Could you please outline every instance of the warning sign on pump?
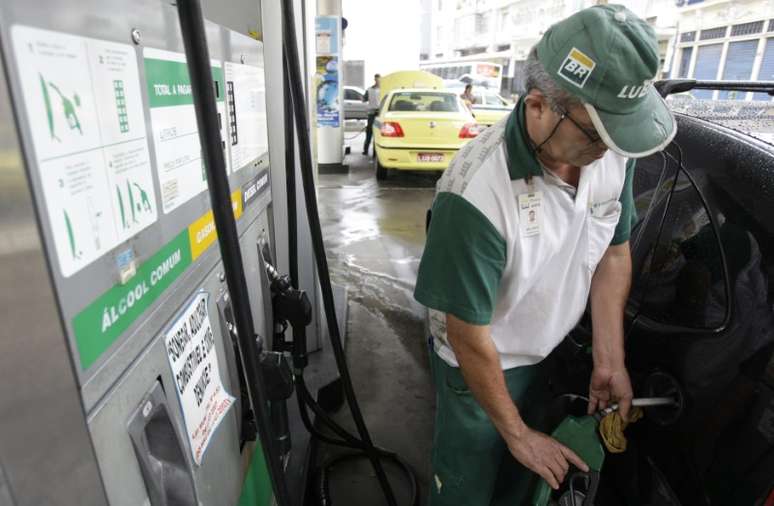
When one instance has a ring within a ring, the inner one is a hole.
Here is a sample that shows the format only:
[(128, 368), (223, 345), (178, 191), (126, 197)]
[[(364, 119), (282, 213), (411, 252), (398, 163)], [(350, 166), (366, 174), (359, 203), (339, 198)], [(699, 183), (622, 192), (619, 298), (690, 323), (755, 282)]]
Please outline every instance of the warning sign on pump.
[(24, 100), (24, 107), (32, 136), (38, 172), (59, 263), (63, 276), (70, 276), (156, 221), (157, 211), (136, 53), (132, 46), (17, 25), (12, 28), (12, 38)]
[(202, 459), (213, 434), (234, 401), (234, 397), (227, 393), (221, 381), (213, 331), (208, 312), (208, 294), (199, 292), (178, 319), (165, 333), (165, 345), (174, 380), (175, 386), (180, 402), (193, 459), (197, 465), (201, 465)]

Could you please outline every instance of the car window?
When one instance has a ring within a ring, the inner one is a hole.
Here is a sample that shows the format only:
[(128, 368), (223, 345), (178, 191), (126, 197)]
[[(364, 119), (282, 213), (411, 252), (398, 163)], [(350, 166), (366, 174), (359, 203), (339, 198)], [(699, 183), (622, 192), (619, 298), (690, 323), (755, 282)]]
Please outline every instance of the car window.
[(663, 153), (659, 153), (637, 160), (633, 176), (633, 196), (637, 219), (634, 229), (643, 224), (651, 207), (663, 206), (664, 202), (669, 194), (674, 183), (674, 167), (670, 163), (668, 172)]
[(439, 112), (459, 112), (459, 101), (456, 95), (448, 93), (420, 92), (399, 92), (394, 94), (389, 106), (389, 111), (416, 111)]
[(716, 329), (724, 323), (728, 309), (725, 273), (719, 240), (700, 195), (683, 171), (679, 175), (663, 220), (651, 220), (648, 226), (660, 227), (661, 231), (655, 244), (649, 251), (643, 266), (644, 281), (641, 287), (641, 314), (662, 323), (697, 329)]
[[(764, 93), (754, 93), (732, 91), (714, 92), (710, 90), (698, 90), (691, 93), (685, 93), (669, 96), (667, 102), (673, 111), (722, 125), (774, 145), (774, 104), (771, 97)], [(717, 92), (718, 99), (711, 99)], [(747, 100), (749, 95), (753, 100)]]
[(344, 92), (344, 96), (345, 100), (349, 100), (362, 101), (364, 97), (354, 90), (349, 89), (345, 89)]
[(491, 106), (499, 106), (501, 107), (505, 105), (503, 100), (498, 96), (493, 94), (486, 94), (488, 95), (484, 95), (485, 100), (484, 104)]

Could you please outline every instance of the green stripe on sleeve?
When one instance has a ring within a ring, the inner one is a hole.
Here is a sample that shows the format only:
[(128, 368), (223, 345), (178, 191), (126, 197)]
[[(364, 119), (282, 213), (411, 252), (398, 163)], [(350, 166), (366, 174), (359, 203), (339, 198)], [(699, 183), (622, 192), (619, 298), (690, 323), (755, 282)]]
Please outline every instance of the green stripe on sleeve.
[(634, 205), (633, 192), (633, 175), (636, 163), (636, 159), (631, 159), (627, 161), (626, 168), (625, 182), (619, 200), (622, 206), (621, 214), (612, 240), (610, 245), (616, 245), (621, 244), (629, 240), (632, 229), (637, 220), (636, 209)]
[(432, 210), (432, 216), (425, 249), (420, 263), (416, 287), (414, 293), (415, 299), (427, 307), (451, 314), (470, 324), (485, 325), (491, 322), (500, 281), (506, 260), (506, 242), (483, 213), (460, 195), (441, 191), (436, 197)]

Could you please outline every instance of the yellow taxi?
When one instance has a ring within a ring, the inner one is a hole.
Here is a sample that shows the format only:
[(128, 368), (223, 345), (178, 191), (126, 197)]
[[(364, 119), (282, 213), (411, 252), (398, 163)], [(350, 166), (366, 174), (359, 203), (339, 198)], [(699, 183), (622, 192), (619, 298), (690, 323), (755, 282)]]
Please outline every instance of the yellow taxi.
[(475, 94), (476, 99), (472, 106), (474, 116), (477, 122), (484, 126), (490, 126), (509, 114), (513, 110), (514, 104), (507, 101), (498, 94), (491, 91), (483, 91)]
[[(470, 107), (477, 123), (483, 127), (487, 127), (492, 125), (510, 113), (516, 104), (505, 99), (497, 93), (493, 91), (478, 87), (473, 87), (473, 94), (474, 99)], [(451, 87), (447, 86), (448, 89), (461, 95), (465, 88), (461, 86), (455, 86)]]
[(380, 108), (374, 123), (373, 132), (376, 156), (374, 161), (377, 179), (381, 180), (387, 177), (388, 169), (409, 170), (444, 170), (461, 147), (471, 139), (477, 136), (480, 128), (471, 112), (465, 105), (457, 93), (444, 89), (442, 79), (424, 71), (397, 72), (382, 78), (380, 93), (382, 97)]

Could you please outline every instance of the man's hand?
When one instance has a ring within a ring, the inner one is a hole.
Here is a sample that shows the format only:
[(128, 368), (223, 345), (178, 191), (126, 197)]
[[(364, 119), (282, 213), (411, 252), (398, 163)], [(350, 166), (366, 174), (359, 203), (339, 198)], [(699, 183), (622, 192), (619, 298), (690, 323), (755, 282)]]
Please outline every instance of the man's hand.
[(621, 366), (614, 368), (595, 367), (592, 373), (589, 390), (589, 398), (588, 413), (591, 414), (599, 410), (605, 409), (611, 404), (617, 402), (619, 405), (619, 412), (624, 420), (628, 420), (633, 395), (629, 376), (625, 366)]
[(543, 477), (553, 489), (557, 489), (566, 476), (570, 462), (586, 472), (589, 468), (577, 455), (554, 439), (527, 427), (520, 415), (517, 407), (511, 398), (506, 386), (497, 351), (491, 338), (489, 326), (482, 326), (469, 324), (447, 313), (447, 333), (450, 344), (459, 363), (461, 372), (470, 390), (506, 442), (513, 456), (523, 465)]
[(588, 472), (589, 468), (574, 452), (554, 439), (544, 434), (525, 427), (519, 437), (506, 439), (507, 444), (512, 455), (523, 465), (542, 477), (555, 491), (564, 480), (569, 468), (569, 464), (573, 464), (582, 471)]

